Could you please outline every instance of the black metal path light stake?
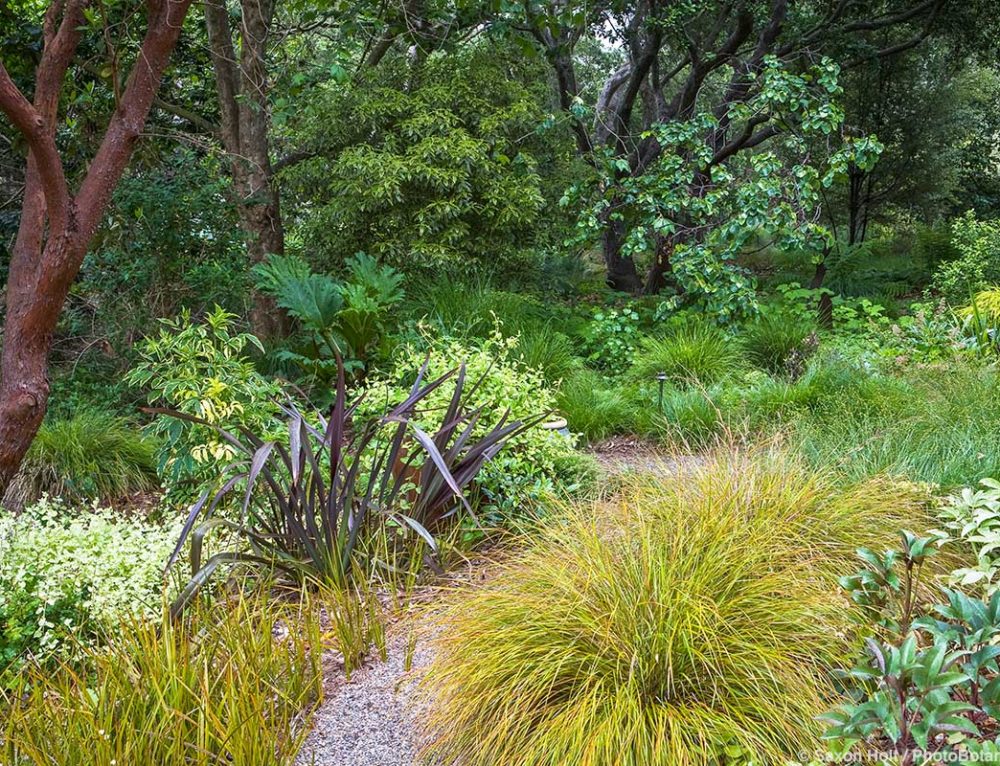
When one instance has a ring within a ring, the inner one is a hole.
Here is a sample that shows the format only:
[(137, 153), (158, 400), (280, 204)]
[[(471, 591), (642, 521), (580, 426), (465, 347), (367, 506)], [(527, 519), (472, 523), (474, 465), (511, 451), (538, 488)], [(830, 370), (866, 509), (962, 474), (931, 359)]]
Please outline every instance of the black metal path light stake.
[(658, 408), (662, 414), (663, 409), (664, 387), (668, 375), (662, 371), (657, 374), (656, 378), (659, 384), (658, 404)]

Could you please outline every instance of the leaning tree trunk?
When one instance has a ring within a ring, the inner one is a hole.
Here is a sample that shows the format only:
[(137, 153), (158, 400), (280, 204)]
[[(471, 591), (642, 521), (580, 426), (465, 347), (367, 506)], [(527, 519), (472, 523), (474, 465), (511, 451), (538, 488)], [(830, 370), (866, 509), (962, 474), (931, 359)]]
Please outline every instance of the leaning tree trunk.
[[(41, 304), (33, 299), (35, 290), (28, 265), (34, 261), (26, 257), (29, 253), (21, 244), (21, 236), (12, 256), (7, 292), (7, 309), (3, 335), (2, 370), (0, 381), (0, 500), (16, 474), (44, 418), (49, 397), (48, 358), (54, 331), (66, 290), (58, 289)], [(69, 249), (66, 237), (47, 243), (42, 258), (54, 257), (64, 261), (74, 260), (76, 255)]]
[[(824, 290), (819, 299), (817, 313), (817, 321), (820, 326), (828, 329), (833, 327), (833, 309), (832, 296)], [(828, 270), (827, 263), (830, 247), (826, 246), (820, 259), (817, 263), (814, 274), (809, 286), (813, 291), (822, 288)]]
[(54, 0), (44, 16), (42, 53), (35, 75), (33, 101), (29, 101), (14, 83), (0, 61), (0, 109), (19, 132), (28, 150), (21, 215), (9, 268), (2, 353), (0, 357), (0, 499), (5, 494), (44, 418), (49, 396), (48, 361), (53, 335), (66, 297), (109, 202), (138, 141), (170, 55), (177, 42), (191, 0), (147, 0), (147, 29), (134, 65), (99, 146), (75, 195), (71, 193), (55, 139), (62, 86), (81, 40), (89, 0)]
[(621, 252), (625, 237), (625, 228), (623, 223), (619, 221), (607, 221), (602, 239), (603, 253), (606, 270), (606, 280), (609, 287), (624, 292), (637, 293), (640, 289), (642, 284), (633, 260)]
[(647, 273), (643, 291), (644, 295), (655, 295), (662, 291), (667, 283), (667, 275), (672, 271), (672, 258), (676, 244), (674, 237), (658, 237), (656, 249), (653, 261)]

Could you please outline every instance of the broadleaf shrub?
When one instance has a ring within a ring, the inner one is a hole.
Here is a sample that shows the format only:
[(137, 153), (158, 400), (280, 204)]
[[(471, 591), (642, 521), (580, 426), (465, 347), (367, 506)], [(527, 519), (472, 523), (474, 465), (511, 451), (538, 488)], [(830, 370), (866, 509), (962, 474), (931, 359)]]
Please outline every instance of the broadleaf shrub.
[(979, 221), (971, 211), (952, 222), (952, 241), (959, 257), (941, 264), (934, 276), (932, 286), (951, 302), (966, 303), (971, 295), (991, 285), (1000, 284), (1000, 221)]
[[(278, 384), (260, 374), (246, 355), (249, 347), (263, 348), (253, 334), (236, 332), (233, 315), (216, 306), (199, 324), (186, 311), (173, 320), (163, 320), (160, 335), (146, 339), (140, 346), (140, 359), (125, 378), (131, 385), (147, 389), (149, 402), (155, 405), (165, 405), (225, 429), (248, 428), (258, 434), (275, 433), (282, 426), (278, 402), (282, 392)], [(160, 467), (169, 494), (186, 484), (194, 484), (219, 477), (218, 464), (226, 464), (235, 457), (235, 450), (210, 427), (182, 420), (158, 418), (148, 427), (151, 433), (162, 440)]]
[(279, 361), (295, 364), (310, 383), (328, 384), (335, 379), (339, 357), (351, 371), (362, 372), (387, 328), (390, 310), (403, 299), (402, 275), (389, 266), (381, 265), (365, 253), (358, 253), (347, 259), (347, 279), (339, 282), (329, 275), (313, 272), (303, 259), (293, 256), (273, 256), (253, 269), (258, 288), (272, 297), (297, 323), (301, 336), (274, 352)]

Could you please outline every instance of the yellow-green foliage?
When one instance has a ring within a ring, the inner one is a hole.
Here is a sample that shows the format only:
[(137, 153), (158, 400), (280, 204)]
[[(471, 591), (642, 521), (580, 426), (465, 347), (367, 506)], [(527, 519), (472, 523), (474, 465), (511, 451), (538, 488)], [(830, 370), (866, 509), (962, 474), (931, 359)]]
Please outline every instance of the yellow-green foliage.
[(974, 294), (972, 304), (960, 310), (960, 314), (963, 319), (975, 322), (985, 328), (994, 329), (1000, 327), (1000, 287), (992, 287)]
[[(418, 370), (427, 362), (426, 380), (433, 380), (465, 364), (470, 407), (483, 409), (473, 433), (483, 435), (506, 416), (508, 421), (533, 421), (555, 409), (556, 393), (546, 382), (542, 371), (524, 367), (516, 358), (518, 338), (504, 338), (497, 332), (482, 342), (467, 342), (451, 339), (433, 339), (429, 350), (412, 347), (400, 348), (391, 374), (371, 376), (359, 412), (364, 418), (380, 414), (383, 406), (397, 404), (406, 398)], [(574, 440), (536, 426), (511, 438), (499, 453), (485, 464), (477, 480), (491, 507), (507, 515), (513, 515), (549, 496), (580, 484), (586, 467), (577, 457)], [(453, 395), (453, 385), (447, 384), (436, 389), (420, 407), (427, 417), (416, 419), (419, 427), (437, 426)]]
[[(63, 657), (77, 654), (82, 644), (95, 642), (104, 631), (111, 631), (134, 617), (154, 622), (160, 617), (164, 588), (163, 570), (180, 532), (180, 520), (173, 523), (154, 522), (98, 507), (74, 508), (57, 499), (44, 498), (17, 515), (0, 512), (0, 671), (4, 665), (5, 643), (24, 644), (24, 649), (40, 660), (53, 653)], [(50, 607), (72, 605), (72, 616), (52, 621), (39, 609), (13, 619), (14, 605), (27, 601)], [(13, 643), (9, 634), (17, 633), (20, 640)]]
[(67, 667), (51, 675), (40, 671), (24, 674), (24, 694), (16, 690), (5, 699), (0, 693), (0, 763), (16, 766), (212, 766), (229, 763), (245, 766), (284, 766), (292, 763), (305, 734), (305, 723), (321, 692), (320, 633), (308, 607), (263, 600), (233, 600), (189, 618), (183, 624), (138, 622), (125, 625), (121, 635), (105, 649), (90, 651), (86, 668), (78, 674)]
[(435, 639), (438, 650), (423, 687), (430, 699), (428, 761), (467, 766), (585, 764), (589, 766), (689, 766), (731, 763), (719, 757), (724, 747), (762, 764), (778, 764), (799, 750), (816, 746), (816, 717), (834, 694), (827, 670), (850, 652), (850, 606), (838, 593), (836, 577), (851, 568), (854, 547), (861, 545), (884, 546), (900, 525), (921, 526), (924, 499), (880, 480), (845, 489), (774, 454), (756, 457), (717, 456), (674, 477), (641, 478), (615, 501), (565, 513), (547, 526), (489, 582), (471, 592), (456, 591), (441, 613)]

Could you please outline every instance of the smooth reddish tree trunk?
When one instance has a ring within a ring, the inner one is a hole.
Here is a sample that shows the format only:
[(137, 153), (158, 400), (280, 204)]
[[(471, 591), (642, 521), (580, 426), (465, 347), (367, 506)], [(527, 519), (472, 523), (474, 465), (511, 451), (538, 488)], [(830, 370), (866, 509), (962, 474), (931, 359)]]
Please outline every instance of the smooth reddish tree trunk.
[(85, 253), (138, 140), (192, 0), (147, 0), (147, 34), (101, 143), (76, 194), (71, 193), (55, 141), (60, 96), (65, 76), (77, 49), (85, 22), (84, 11), (93, 0), (53, 0), (44, 18), (42, 58), (36, 71), (34, 98), (30, 102), (14, 84), (0, 61), (0, 110), (24, 137), (28, 152), (21, 217), (10, 265), (7, 292), (7, 309), (0, 360), (0, 498), (6, 492), (44, 417), (49, 397), (48, 360), (54, 332), (70, 285), (77, 275)]

